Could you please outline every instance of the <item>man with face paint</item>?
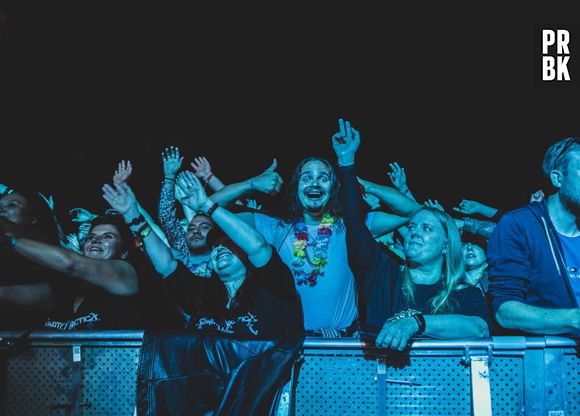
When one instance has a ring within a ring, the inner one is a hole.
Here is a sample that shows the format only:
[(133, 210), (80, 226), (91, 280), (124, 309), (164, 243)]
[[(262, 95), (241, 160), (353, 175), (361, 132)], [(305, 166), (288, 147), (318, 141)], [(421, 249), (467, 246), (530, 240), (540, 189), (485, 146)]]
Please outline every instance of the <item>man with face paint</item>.
[[(333, 166), (327, 160), (317, 157), (308, 157), (298, 164), (286, 192), (288, 211), (280, 218), (258, 213), (242, 213), (236, 214), (260, 232), (270, 244), (276, 248), (282, 260), (292, 271), (303, 309), (305, 329), (319, 332), (326, 336), (354, 335), (359, 314), (357, 303), (357, 289), (354, 277), (347, 260), (345, 233), (338, 197), (338, 183)], [(392, 208), (397, 215), (381, 212), (370, 213), (364, 222), (376, 238), (407, 223), (409, 218), (420, 206), (393, 187), (384, 192), (384, 203)], [(273, 176), (270, 183), (264, 183), (261, 176), (236, 184), (230, 185), (210, 197), (223, 206), (248, 191), (255, 190), (272, 194), (279, 191), (282, 183), (280, 176)]]
[(580, 138), (568, 137), (553, 144), (546, 152), (542, 168), (555, 191), (545, 199), (504, 214), (494, 230), (488, 242), (487, 255), (489, 266), (489, 295), (497, 323), (502, 327), (501, 333), (562, 334), (578, 334), (580, 329), (580, 156)]

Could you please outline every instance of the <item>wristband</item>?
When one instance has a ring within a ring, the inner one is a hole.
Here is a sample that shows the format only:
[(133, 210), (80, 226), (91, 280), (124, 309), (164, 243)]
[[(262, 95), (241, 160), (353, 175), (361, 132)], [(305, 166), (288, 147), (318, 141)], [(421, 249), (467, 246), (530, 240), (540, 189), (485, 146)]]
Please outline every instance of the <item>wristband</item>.
[(152, 229), (148, 224), (147, 226), (144, 230), (139, 232), (139, 237), (142, 241), (143, 240), (151, 233)]
[(210, 181), (213, 177), (214, 175), (211, 171), (210, 173), (207, 177), (205, 181), (207, 185), (208, 184), (209, 184)]
[(127, 223), (131, 226), (136, 226), (141, 224), (145, 222), (146, 221), (143, 215), (141, 214), (138, 215), (138, 216), (134, 218), (129, 222)]
[(418, 325), (419, 328), (415, 336), (421, 336), (424, 334), (426, 327), (426, 322), (424, 317), (422, 313), (420, 312), (413, 314), (412, 316), (416, 321)]
[(206, 214), (209, 217), (211, 217), (214, 212), (219, 206), (219, 205), (216, 201), (209, 209)]

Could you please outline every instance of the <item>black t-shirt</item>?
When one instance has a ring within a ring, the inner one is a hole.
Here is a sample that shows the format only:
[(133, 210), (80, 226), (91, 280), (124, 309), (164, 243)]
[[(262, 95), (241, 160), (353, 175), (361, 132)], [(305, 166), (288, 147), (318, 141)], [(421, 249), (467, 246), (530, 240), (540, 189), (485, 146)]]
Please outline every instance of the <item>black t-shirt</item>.
[[(50, 285), (53, 292), (59, 289), (58, 282), (55, 278), (55, 272), (37, 265), (21, 256), (16, 253), (4, 245), (0, 245), (0, 285), (7, 289), (11, 286), (36, 284), (43, 283)], [(46, 316), (46, 312), (41, 309), (18, 305), (2, 305), (0, 308), (0, 331), (6, 330), (34, 329), (42, 326), (43, 321)]]
[[(68, 290), (59, 292), (57, 306), (54, 312), (44, 321), (44, 329), (67, 330), (88, 330), (127, 329), (178, 329), (183, 327), (184, 323), (183, 318), (173, 303), (169, 301), (161, 278), (145, 261), (131, 260), (131, 264), (137, 272), (139, 287), (137, 294), (128, 296), (114, 295), (99, 287), (93, 287), (66, 277), (62, 277), (68, 280), (69, 286)], [(83, 295), (85, 298), (76, 311), (74, 311), (74, 300), (77, 295)]]
[[(444, 313), (482, 317), (489, 325), (490, 319), (489, 309), (485, 300), (481, 292), (477, 287), (470, 285), (466, 287), (452, 292), (451, 297), (451, 301), (452, 309)], [(414, 301), (409, 307), (420, 311), (424, 314), (431, 314), (431, 300), (443, 289), (442, 281), (440, 280), (434, 284), (429, 285), (415, 284)]]
[(244, 337), (271, 338), (290, 333), (303, 332), (302, 310), (294, 284), (294, 280), (290, 270), (281, 260), (273, 247), (271, 260), (261, 268), (252, 269), (235, 296), (230, 309), (226, 308), (228, 298), (225, 286), (214, 274), (210, 279), (195, 277), (181, 264), (165, 281), (170, 294), (182, 309), (191, 316), (190, 328), (199, 331), (219, 332)]

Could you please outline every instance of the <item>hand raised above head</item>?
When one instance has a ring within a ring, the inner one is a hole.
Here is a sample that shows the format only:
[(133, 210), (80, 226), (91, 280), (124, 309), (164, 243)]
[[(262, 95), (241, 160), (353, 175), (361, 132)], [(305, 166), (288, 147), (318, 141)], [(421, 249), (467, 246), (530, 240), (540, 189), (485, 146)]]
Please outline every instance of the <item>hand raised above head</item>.
[(343, 119), (339, 119), (339, 131), (333, 134), (332, 139), (332, 144), (340, 166), (346, 166), (354, 164), (354, 158), (360, 144), (360, 135), (358, 131), (352, 127), (349, 121), (344, 121)]
[(122, 160), (118, 165), (117, 169), (115, 171), (113, 178), (113, 183), (116, 185), (126, 184), (128, 181), (132, 173), (132, 166), (130, 161), (126, 161)]
[(103, 191), (103, 198), (108, 202), (111, 207), (121, 214), (124, 215), (131, 211), (138, 211), (136, 198), (132, 190), (129, 185), (124, 184), (112, 186), (105, 184), (102, 189)]
[(197, 211), (201, 211), (202, 207), (209, 201), (209, 199), (205, 191), (204, 187), (196, 176), (190, 171), (183, 171), (178, 176), (176, 181), (177, 185), (181, 190), (183, 194), (182, 203), (193, 210)]
[(263, 172), (259, 175), (255, 177), (250, 180), (252, 190), (256, 190), (263, 193), (274, 195), (280, 192), (282, 185), (284, 182), (281, 176), (275, 170), (277, 167), (277, 159), (275, 158), (270, 166)]
[(70, 209), (68, 214), (76, 216), (71, 220), (74, 222), (88, 222), (92, 220), (97, 217), (97, 215), (92, 213), (89, 211), (83, 208), (77, 207), (78, 208), (74, 208)]
[(166, 149), (162, 152), (162, 156), (164, 175), (167, 178), (173, 179), (181, 167), (183, 157), (180, 155), (179, 148), (172, 146)]
[(202, 156), (203, 157), (198, 157), (194, 158), (194, 161), (190, 163), (191, 166), (194, 170), (195, 176), (202, 180), (207, 181), (207, 179), (212, 172), (210, 163), (206, 158)]
[(391, 171), (387, 172), (390, 179), (394, 187), (399, 190), (407, 188), (407, 181), (405, 168), (401, 167), (397, 162), (389, 163)]

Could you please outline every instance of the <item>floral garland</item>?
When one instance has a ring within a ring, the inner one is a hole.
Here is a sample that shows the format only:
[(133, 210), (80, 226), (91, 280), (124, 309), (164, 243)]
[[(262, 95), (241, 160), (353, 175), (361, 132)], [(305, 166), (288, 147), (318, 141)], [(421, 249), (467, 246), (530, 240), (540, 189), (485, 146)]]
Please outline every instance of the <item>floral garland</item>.
[[(332, 216), (327, 213), (323, 217), (318, 227), (318, 233), (313, 242), (309, 243), (313, 248), (313, 260), (308, 259), (307, 249), (309, 236), (306, 225), (302, 220), (295, 225), (295, 235), (296, 239), (293, 244), (293, 252), (294, 258), (292, 262), (293, 267), (292, 271), (296, 279), (297, 285), (308, 284), (310, 287), (315, 286), (319, 277), (324, 275), (324, 269), (327, 264), (328, 248), (332, 234), (332, 226), (335, 220)], [(306, 273), (302, 268), (305, 263), (306, 259), (312, 267), (311, 273)]]

